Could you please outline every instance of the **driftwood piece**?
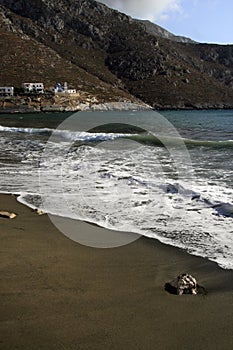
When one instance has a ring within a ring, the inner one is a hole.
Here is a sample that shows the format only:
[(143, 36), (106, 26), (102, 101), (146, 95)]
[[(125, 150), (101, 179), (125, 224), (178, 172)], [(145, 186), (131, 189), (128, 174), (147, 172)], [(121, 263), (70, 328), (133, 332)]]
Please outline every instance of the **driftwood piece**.
[(6, 211), (0, 211), (0, 217), (12, 219), (16, 217), (17, 215), (14, 213)]

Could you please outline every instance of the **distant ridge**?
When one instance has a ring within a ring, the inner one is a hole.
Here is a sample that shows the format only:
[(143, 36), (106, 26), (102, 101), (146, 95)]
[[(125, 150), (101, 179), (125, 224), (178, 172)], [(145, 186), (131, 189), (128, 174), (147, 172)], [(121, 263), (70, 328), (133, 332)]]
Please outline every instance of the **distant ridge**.
[(191, 43), (196, 44), (197, 42), (187, 37), (183, 36), (178, 36), (173, 34), (162, 27), (149, 21), (150, 20), (143, 20), (135, 19), (135, 21), (137, 21), (142, 24), (145, 25), (147, 32), (153, 35), (158, 36), (163, 38), (168, 39), (172, 41), (184, 43)]

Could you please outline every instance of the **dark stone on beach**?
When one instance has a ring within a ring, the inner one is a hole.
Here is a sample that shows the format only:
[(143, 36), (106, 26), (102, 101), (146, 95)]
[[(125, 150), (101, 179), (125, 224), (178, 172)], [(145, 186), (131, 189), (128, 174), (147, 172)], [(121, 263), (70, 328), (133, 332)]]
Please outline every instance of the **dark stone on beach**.
[(165, 283), (164, 288), (168, 293), (176, 295), (189, 294), (193, 295), (200, 294), (207, 294), (206, 289), (198, 284), (196, 280), (192, 275), (185, 273), (179, 275), (174, 279), (169, 282)]

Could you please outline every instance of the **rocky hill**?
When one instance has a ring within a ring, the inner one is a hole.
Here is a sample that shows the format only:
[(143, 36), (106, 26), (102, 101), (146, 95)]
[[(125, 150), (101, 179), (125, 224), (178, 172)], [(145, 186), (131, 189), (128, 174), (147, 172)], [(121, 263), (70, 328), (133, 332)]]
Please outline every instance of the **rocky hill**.
[(58, 81), (68, 81), (70, 86), (94, 96), (102, 102), (107, 101), (129, 101), (136, 102), (138, 98), (156, 108), (226, 108), (233, 107), (233, 46), (229, 46), (201, 44), (194, 44), (190, 42), (177, 42), (157, 35), (148, 30), (144, 23), (137, 21), (94, 0), (0, 0), (0, 50), (1, 62), (0, 85), (11, 85), (20, 86), (23, 81), (43, 81), (47, 88)]
[(171, 40), (172, 41), (186, 43), (198, 43), (193, 40), (187, 37), (175, 35), (165, 29), (160, 26), (153, 23), (148, 20), (142, 20), (136, 19), (135, 20), (144, 25), (147, 32), (158, 37), (160, 37)]

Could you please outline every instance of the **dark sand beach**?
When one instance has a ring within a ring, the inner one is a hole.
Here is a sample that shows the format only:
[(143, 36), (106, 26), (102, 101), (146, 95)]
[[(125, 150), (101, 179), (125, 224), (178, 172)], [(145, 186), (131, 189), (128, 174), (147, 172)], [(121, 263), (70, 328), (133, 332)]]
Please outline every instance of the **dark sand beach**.
[[(54, 227), (46, 215), (39, 216), (30, 209), (17, 202), (14, 196), (0, 195), (0, 209), (14, 212), (18, 214), (14, 220), (0, 218), (1, 262), (1, 301), (0, 305), (1, 325), (0, 349), (5, 350), (19, 349), (24, 350), (55, 350), (133, 349), (164, 350), (210, 349), (229, 350), (233, 348), (233, 271), (222, 270), (214, 263), (202, 258), (191, 256), (179, 249), (164, 245), (152, 239), (141, 238), (127, 246), (111, 249), (96, 249), (80, 245), (67, 238)], [(195, 276), (208, 291), (206, 296), (200, 295), (194, 296), (188, 295), (180, 296), (172, 295), (164, 291), (164, 283), (183, 272), (187, 272)], [(83, 222), (76, 222), (80, 230), (87, 232), (95, 227)]]

